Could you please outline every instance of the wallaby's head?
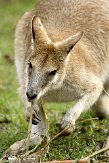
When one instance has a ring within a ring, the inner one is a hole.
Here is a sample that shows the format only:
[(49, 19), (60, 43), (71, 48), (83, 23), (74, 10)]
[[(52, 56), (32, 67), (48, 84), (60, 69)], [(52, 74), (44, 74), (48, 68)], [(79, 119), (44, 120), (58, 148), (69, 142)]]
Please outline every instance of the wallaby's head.
[(28, 78), (27, 91), (26, 93), (29, 100), (31, 100), (35, 98), (39, 99), (41, 96), (45, 94), (48, 90), (53, 89), (60, 87), (65, 77), (66, 68), (68, 61), (68, 57), (69, 59), (70, 52), (74, 46), (80, 39), (82, 36), (82, 32), (80, 32), (75, 35), (68, 38), (67, 39), (60, 42), (55, 42), (57, 43), (52, 42), (50, 38), (48, 36), (46, 31), (39, 18), (34, 17), (32, 21), (32, 25), (33, 45), (33, 54), (28, 58), (27, 65), (27, 72)]

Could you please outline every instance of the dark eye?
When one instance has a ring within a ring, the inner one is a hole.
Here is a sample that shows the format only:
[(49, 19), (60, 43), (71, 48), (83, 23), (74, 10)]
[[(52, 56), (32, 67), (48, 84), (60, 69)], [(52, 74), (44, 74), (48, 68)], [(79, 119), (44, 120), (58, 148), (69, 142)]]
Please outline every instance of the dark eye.
[(54, 70), (50, 72), (49, 73), (50, 76), (54, 76), (57, 72), (57, 70)]
[(32, 69), (32, 65), (30, 61), (28, 64), (28, 67)]

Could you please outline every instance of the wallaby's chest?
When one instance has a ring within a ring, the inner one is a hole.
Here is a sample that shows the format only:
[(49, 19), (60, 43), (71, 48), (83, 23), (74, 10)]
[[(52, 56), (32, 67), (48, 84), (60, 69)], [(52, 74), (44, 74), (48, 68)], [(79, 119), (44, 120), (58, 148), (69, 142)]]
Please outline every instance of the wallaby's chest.
[(81, 97), (81, 95), (82, 97), (84, 93), (79, 86), (75, 84), (76, 85), (72, 85), (67, 81), (65, 81), (61, 87), (59, 89), (50, 91), (44, 96), (44, 100), (48, 102), (72, 102), (72, 101), (77, 99)]

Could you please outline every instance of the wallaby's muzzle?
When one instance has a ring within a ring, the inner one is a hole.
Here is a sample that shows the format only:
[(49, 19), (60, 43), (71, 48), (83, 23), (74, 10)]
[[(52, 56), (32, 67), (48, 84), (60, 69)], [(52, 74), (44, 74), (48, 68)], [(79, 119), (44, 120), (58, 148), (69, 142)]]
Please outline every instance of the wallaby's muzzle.
[(37, 94), (31, 94), (31, 93), (27, 91), (26, 94), (26, 95), (28, 99), (28, 101), (30, 101), (34, 100), (37, 96)]

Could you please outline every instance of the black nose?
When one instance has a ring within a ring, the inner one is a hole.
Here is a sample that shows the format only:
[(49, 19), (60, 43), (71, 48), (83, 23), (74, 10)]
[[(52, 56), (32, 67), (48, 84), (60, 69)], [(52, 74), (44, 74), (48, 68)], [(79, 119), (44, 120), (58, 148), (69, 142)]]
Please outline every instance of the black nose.
[(36, 98), (37, 96), (37, 94), (31, 95), (27, 92), (26, 93), (26, 94), (29, 100), (32, 100)]

